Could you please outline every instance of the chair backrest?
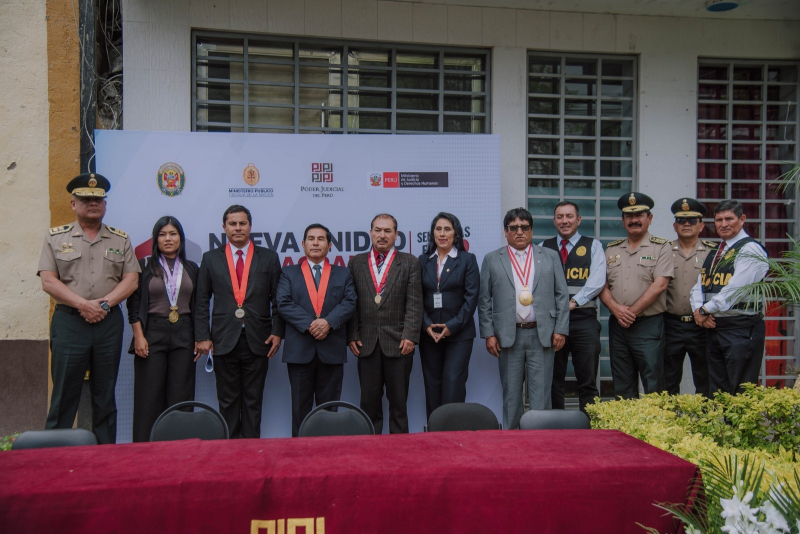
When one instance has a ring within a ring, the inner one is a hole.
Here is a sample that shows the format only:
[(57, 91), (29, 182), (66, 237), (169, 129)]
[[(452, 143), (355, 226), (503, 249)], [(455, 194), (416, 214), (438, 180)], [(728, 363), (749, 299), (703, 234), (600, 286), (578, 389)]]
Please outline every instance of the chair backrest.
[(12, 450), (73, 446), (94, 445), (98, 444), (96, 437), (93, 432), (83, 429), (51, 429), (49, 430), (27, 431), (18, 436), (12, 445)]
[[(307, 415), (302, 422), (298, 433), (299, 437), (332, 436), (361, 435), (369, 435), (376, 434), (373, 425), (366, 413), (357, 406), (344, 401), (331, 401), (318, 406)], [(349, 409), (342, 411), (329, 411), (342, 406)]]
[(524, 430), (541, 429), (591, 429), (590, 419), (586, 414), (578, 410), (556, 409), (551, 410), (530, 410), (523, 415), (520, 421), (520, 429)]
[[(194, 401), (185, 401), (172, 406), (163, 412), (155, 422), (151, 430), (150, 441), (168, 441), (188, 439), (201, 439), (205, 440), (224, 439), (229, 439), (229, 430), (225, 421), (219, 412), (206, 404)], [(191, 407), (201, 408), (201, 411), (180, 411)]]
[(451, 403), (440, 406), (431, 413), (426, 430), (431, 432), (444, 431), (458, 431), (497, 430), (501, 428), (496, 416), (488, 407), (475, 403)]

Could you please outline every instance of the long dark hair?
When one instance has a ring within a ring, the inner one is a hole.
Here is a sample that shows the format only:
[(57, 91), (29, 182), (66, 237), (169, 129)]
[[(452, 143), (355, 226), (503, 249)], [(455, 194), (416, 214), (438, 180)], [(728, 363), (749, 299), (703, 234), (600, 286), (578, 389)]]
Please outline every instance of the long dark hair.
[(157, 220), (153, 228), (152, 237), (152, 248), (149, 266), (150, 271), (153, 277), (162, 278), (164, 273), (159, 260), (161, 253), (158, 247), (158, 236), (160, 232), (165, 226), (170, 225), (174, 226), (177, 230), (180, 238), (180, 244), (178, 249), (177, 256), (183, 264), (186, 262), (185, 244), (185, 235), (181, 224), (174, 216), (166, 215)]
[(464, 251), (466, 250), (463, 244), (463, 230), (459, 219), (453, 214), (445, 212), (440, 212), (432, 219), (427, 249), (427, 254), (432, 254), (436, 249), (434, 234), (436, 223), (439, 219), (445, 219), (449, 221), (453, 227), (455, 234), (453, 246), (459, 251)]

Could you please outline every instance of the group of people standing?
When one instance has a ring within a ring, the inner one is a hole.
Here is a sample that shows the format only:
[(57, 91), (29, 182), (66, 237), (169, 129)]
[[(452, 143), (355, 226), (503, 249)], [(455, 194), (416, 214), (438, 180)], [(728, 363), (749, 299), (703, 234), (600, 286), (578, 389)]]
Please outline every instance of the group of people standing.
[[(563, 408), (568, 357), (572, 356), (582, 410), (599, 395), (596, 385), (600, 350), (599, 298), (611, 311), (609, 338), (615, 393), (625, 398), (637, 397), (639, 378), (646, 392), (667, 390), (677, 394), (685, 352), (690, 353), (697, 392), (734, 391), (745, 381), (756, 382), (764, 343), (763, 318), (754, 303), (741, 301), (734, 289), (767, 273), (748, 255), (721, 262), (713, 243), (698, 240), (706, 207), (691, 198), (673, 204), (678, 240), (672, 243), (648, 234), (653, 200), (637, 192), (618, 201), (628, 238), (609, 244), (605, 252), (599, 241), (579, 234), (579, 206), (567, 201), (557, 204), (553, 220), (559, 235), (534, 246), (532, 215), (522, 207), (508, 211), (503, 222), (507, 245), (486, 255), (479, 270), (475, 255), (467, 251), (459, 218), (443, 211), (432, 220), (427, 251), (417, 258), (395, 249), (398, 221), (390, 214), (375, 215), (370, 226), (371, 251), (352, 257), (347, 267), (334, 266), (326, 259), (333, 243), (330, 230), (317, 222), (306, 227), (302, 243), (305, 259), (282, 269), (276, 253), (251, 242), (252, 213), (244, 206), (231, 205), (222, 216), (227, 245), (205, 253), (199, 266), (186, 258), (184, 229), (175, 217), (163, 216), (153, 227), (151, 255), (137, 262), (126, 233), (102, 223), (110, 183), (99, 174), (81, 174), (67, 185), (76, 222), (50, 229), (38, 268), (44, 290), (58, 302), (51, 325), (53, 393), (46, 428), (72, 427), (86, 369), (91, 373), (93, 429), (101, 444), (116, 441), (116, 408), (114, 395), (123, 331), (119, 303), (126, 299), (134, 337), (129, 352), (135, 356), (133, 441), (147, 441), (157, 416), (169, 406), (194, 398), (195, 362), (205, 354), (213, 364), (219, 409), (233, 438), (260, 438), (264, 388), (270, 360), (282, 345), (291, 391), (293, 437), (313, 406), (340, 399), (348, 347), (357, 358), (361, 406), (379, 433), (383, 430), (383, 396), (389, 401), (389, 432), (408, 433), (407, 400), (415, 347), (419, 346), (428, 416), (440, 405), (465, 401), (470, 357), (476, 334), (474, 311), (488, 352), (498, 359), (503, 395), (503, 427), (518, 428), (523, 409), (523, 383), (526, 379), (531, 409)], [(741, 204), (727, 200), (716, 207), (717, 230), (727, 246), (726, 259), (738, 251), (765, 254), (762, 248), (742, 231)]]

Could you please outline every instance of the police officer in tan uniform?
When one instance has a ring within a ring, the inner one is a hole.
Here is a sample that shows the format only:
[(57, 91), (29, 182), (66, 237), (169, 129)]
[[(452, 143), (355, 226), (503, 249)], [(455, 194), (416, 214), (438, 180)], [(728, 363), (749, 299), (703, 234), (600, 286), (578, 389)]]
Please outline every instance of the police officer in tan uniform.
[(678, 236), (677, 240), (671, 242), (674, 270), (674, 276), (667, 289), (667, 310), (664, 316), (665, 326), (665, 389), (670, 394), (679, 394), (685, 356), (688, 352), (691, 363), (693, 379), (696, 393), (709, 396), (709, 379), (706, 355), (706, 329), (695, 323), (690, 298), (691, 289), (697, 281), (706, 257), (710, 252), (715, 253), (717, 246), (714, 242), (698, 239), (705, 226), (701, 218), (707, 214), (707, 209), (700, 201), (690, 198), (675, 200), (671, 207), (675, 220), (673, 227)]
[(50, 229), (45, 239), (38, 269), (43, 289), (57, 302), (51, 324), (50, 340), (53, 389), (46, 424), (47, 429), (72, 428), (78, 407), (85, 371), (90, 370), (90, 386), (93, 406), (92, 427), (99, 444), (116, 443), (116, 419), (115, 388), (122, 347), (123, 319), (119, 306), (137, 287), (140, 269), (126, 233), (102, 223), (106, 208), (106, 194), (110, 187), (108, 180), (100, 174), (87, 174), (78, 176), (69, 182), (66, 190), (72, 194), (71, 206), (76, 215), (76, 222)]
[(612, 314), (609, 320), (609, 346), (615, 394), (625, 399), (638, 398), (638, 383), (641, 378), (645, 393), (660, 392), (664, 386), (664, 332), (663, 313), (666, 309), (666, 290), (673, 273), (672, 251), (667, 239), (651, 236), (648, 231), (652, 218), (651, 209), (655, 202), (645, 194), (633, 192), (618, 199), (618, 206), (622, 213), (622, 221), (628, 237), (608, 244), (606, 252), (607, 272), (607, 282), (599, 297)]

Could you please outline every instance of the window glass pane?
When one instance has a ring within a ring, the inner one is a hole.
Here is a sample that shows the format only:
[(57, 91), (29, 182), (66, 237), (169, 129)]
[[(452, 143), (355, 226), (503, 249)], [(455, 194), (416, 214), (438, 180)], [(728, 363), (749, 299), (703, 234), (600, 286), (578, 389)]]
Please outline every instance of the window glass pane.
[(596, 129), (596, 120), (564, 120), (564, 135), (575, 136), (594, 136)]
[(733, 85), (733, 100), (754, 101), (760, 101), (762, 98), (762, 86), (758, 85)]
[(355, 108), (391, 108), (391, 93), (387, 92), (353, 91), (348, 92), (348, 106)]
[(275, 86), (255, 85), (250, 84), (248, 87), (249, 99), (250, 103), (267, 103), (290, 104), (294, 103), (294, 87)]
[(314, 46), (303, 44), (299, 51), (299, 58), (302, 63), (327, 64), (333, 64), (337, 65), (341, 64), (341, 48), (337, 47)]
[(439, 53), (406, 52), (397, 52), (397, 66), (400, 67), (435, 69), (439, 69)]
[(485, 71), (485, 57), (481, 55), (463, 55), (446, 53), (444, 57), (444, 69), (449, 70), (480, 71)]
[(553, 94), (560, 94), (560, 79), (556, 78), (534, 77), (529, 77), (528, 92), (530, 93)]
[(294, 65), (282, 65), (255, 63), (248, 63), (248, 76), (250, 81), (292, 83), (294, 82)]
[(726, 179), (727, 175), (727, 165), (723, 163), (712, 163), (700, 162), (698, 165), (698, 178)]
[(701, 65), (699, 69), (699, 80), (728, 80), (728, 67), (725, 65)]
[(797, 82), (798, 78), (797, 74), (798, 70), (797, 66), (779, 65), (770, 65), (768, 68), (768, 74), (767, 79), (771, 82)]
[(779, 101), (783, 102), (790, 101), (788, 102), (796, 101), (796, 96), (797, 90), (795, 86), (787, 85), (782, 85), (778, 86), (767, 86), (767, 100), (772, 101)]
[(601, 93), (603, 97), (625, 97), (629, 98), (633, 96), (633, 80), (602, 80), (602, 89)]
[(596, 80), (590, 79), (573, 79), (567, 78), (565, 81), (565, 94), (568, 95), (590, 96), (594, 96), (598, 93), (596, 89), (597, 85)]
[(419, 72), (397, 72), (397, 89), (413, 89), (438, 90), (439, 83), (439, 75)]
[(601, 120), (601, 132), (604, 137), (632, 137), (632, 128), (633, 126), (632, 121), (627, 121)]
[(727, 100), (728, 96), (728, 84), (700, 84), (699, 89), (699, 98), (706, 100)]
[(595, 180), (588, 180), (584, 179), (578, 180), (572, 179), (564, 180), (564, 193), (565, 197), (578, 196), (588, 196), (595, 197)]
[(396, 96), (396, 101), (397, 109), (426, 110), (439, 110), (439, 97), (438, 93), (431, 94), (415, 93), (410, 94), (404, 93), (398, 93)]
[(762, 105), (733, 105), (733, 120), (754, 121), (760, 121), (761, 117)]
[(726, 187), (726, 182), (699, 182), (697, 186), (698, 190), (698, 198), (702, 199), (709, 198), (722, 199), (727, 198)]
[(528, 113), (535, 114), (547, 114), (549, 115), (558, 114), (560, 109), (560, 102), (558, 99), (542, 98), (532, 98), (534, 97), (528, 99)]
[(763, 67), (759, 66), (734, 66), (733, 71), (733, 81), (761, 81), (763, 76)]
[(558, 175), (558, 159), (543, 159), (529, 158), (528, 163), (528, 174), (543, 175)]
[(301, 87), (299, 90), (300, 105), (323, 106), (330, 106), (339, 107), (342, 105), (341, 98), (341, 91), (334, 91), (322, 88), (309, 88)]
[(631, 142), (627, 141), (603, 141), (601, 144), (601, 156), (618, 157), (631, 157)]
[(348, 84), (353, 87), (365, 87), (386, 88), (391, 87), (391, 72), (383, 71), (372, 71), (364, 69), (358, 69), (354, 70), (351, 68), (348, 72)]
[(438, 131), (438, 115), (427, 115), (403, 113), (397, 112), (396, 125), (397, 130), (422, 131), (426, 131), (433, 132)]
[(564, 160), (564, 176), (596, 176), (595, 167), (595, 160)]
[(603, 100), (601, 106), (601, 114), (605, 117), (632, 117), (633, 107), (633, 101), (613, 101)]
[(443, 119), (444, 132), (461, 133), (481, 133), (485, 132), (485, 118), (481, 117), (457, 116), (453, 116), (445, 115)]
[(559, 195), (559, 180), (548, 179), (530, 178), (528, 180), (528, 195)]
[(698, 126), (698, 138), (703, 139), (713, 139), (722, 140), (727, 139), (727, 124), (699, 123)]
[(727, 120), (728, 116), (727, 110), (728, 106), (724, 104), (706, 104), (702, 103), (698, 105), (698, 118), (702, 120)]
[(325, 85), (340, 86), (342, 82), (341, 71), (342, 70), (324, 67), (299, 66), (299, 78), (301, 84), (308, 84)]
[(528, 118), (528, 134), (549, 135), (559, 135), (559, 127), (560, 121), (556, 119)]
[(529, 139), (528, 154), (550, 155), (559, 155), (559, 141), (556, 139)]
[(354, 65), (367, 66), (381, 66), (385, 67), (390, 65), (391, 53), (389, 50), (379, 50), (357, 49), (350, 48), (348, 55), (348, 64), (352, 66)]
[(596, 143), (595, 141), (581, 141), (569, 139), (564, 139), (564, 156), (594, 156)]
[(556, 74), (561, 74), (561, 58), (555, 57), (543, 57), (529, 56), (529, 73)]
[(602, 61), (602, 76), (623, 77), (633, 77), (633, 60), (622, 60), (608, 59), (604, 58)]
[(485, 110), (485, 97), (476, 97), (468, 95), (444, 95), (444, 111), (468, 112), (477, 113), (483, 113)]
[(767, 120), (772, 121), (778, 121), (793, 122), (797, 120), (797, 103), (792, 104), (772, 105), (766, 105)]
[(446, 74), (444, 81), (444, 90), (449, 91), (482, 92), (486, 91), (485, 76), (483, 75), (476, 75)]
[(592, 116), (596, 115), (596, 101), (592, 100), (579, 100), (567, 99), (565, 102), (565, 115), (588, 116)]
[(366, 129), (391, 130), (391, 112), (359, 111), (348, 111), (348, 124), (350, 128), (357, 129)]
[(615, 161), (601, 160), (600, 167), (601, 176), (608, 177), (632, 177), (632, 165), (630, 161)]
[(597, 73), (597, 60), (576, 58), (568, 58), (566, 60), (565, 73), (566, 75), (591, 76), (595, 76)]
[(256, 60), (285, 61), (292, 61), (294, 58), (294, 46), (290, 43), (271, 42), (265, 41), (250, 40), (248, 46), (248, 54), (251, 61)]
[(796, 129), (795, 125), (767, 125), (766, 130), (767, 133), (766, 138), (767, 140), (788, 141), (796, 141)]
[(768, 160), (789, 161), (793, 159), (796, 153), (796, 146), (793, 144), (768, 144), (766, 147), (766, 159)]

